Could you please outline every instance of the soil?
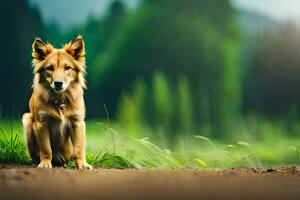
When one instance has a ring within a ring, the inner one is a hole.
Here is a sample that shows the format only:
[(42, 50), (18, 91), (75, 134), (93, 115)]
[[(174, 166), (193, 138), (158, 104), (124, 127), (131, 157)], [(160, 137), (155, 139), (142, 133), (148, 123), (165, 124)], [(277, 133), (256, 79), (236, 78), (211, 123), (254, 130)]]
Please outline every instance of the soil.
[(300, 199), (300, 170), (296, 167), (288, 167), (273, 169), (251, 169), (243, 168), (223, 170), (206, 170), (184, 169), (148, 170), (128, 170), (106, 169), (97, 168), (97, 169), (83, 171), (79, 170), (59, 168), (49, 169), (38, 169), (33, 166), (27, 166), (0, 164), (0, 199), (76, 199), (98, 199), (109, 200), (113, 199), (122, 200), (166, 200), (170, 199), (174, 200), (179, 199), (190, 200), (197, 199), (243, 199), (241, 200), (253, 199), (257, 200), (264, 199), (280, 199), (284, 200), (293, 199)]

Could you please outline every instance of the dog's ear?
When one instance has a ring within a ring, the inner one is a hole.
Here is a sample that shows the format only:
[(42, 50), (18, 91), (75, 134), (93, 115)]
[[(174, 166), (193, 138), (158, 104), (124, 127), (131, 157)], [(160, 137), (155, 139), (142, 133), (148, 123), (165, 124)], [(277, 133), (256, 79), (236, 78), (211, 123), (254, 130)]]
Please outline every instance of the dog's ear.
[(53, 48), (54, 47), (50, 44), (43, 42), (40, 38), (36, 38), (33, 43), (32, 46), (32, 56), (35, 60), (40, 61), (44, 60), (48, 54), (49, 55), (52, 52)]
[(85, 46), (84, 42), (83, 37), (79, 35), (74, 39), (64, 46), (64, 48), (66, 51), (68, 53), (76, 60), (82, 63), (84, 63), (85, 59)]

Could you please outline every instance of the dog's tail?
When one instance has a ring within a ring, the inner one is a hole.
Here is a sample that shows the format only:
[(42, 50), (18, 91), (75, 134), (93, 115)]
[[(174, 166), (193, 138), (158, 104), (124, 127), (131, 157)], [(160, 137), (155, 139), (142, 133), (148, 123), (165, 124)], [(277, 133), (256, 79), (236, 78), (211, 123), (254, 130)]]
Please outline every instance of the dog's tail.
[(23, 126), (24, 135), (26, 140), (27, 145), (29, 152), (30, 155), (34, 163), (37, 163), (39, 158), (38, 153), (38, 147), (35, 136), (34, 137), (33, 126), (33, 117), (31, 113), (25, 113), (23, 116), (22, 120)]

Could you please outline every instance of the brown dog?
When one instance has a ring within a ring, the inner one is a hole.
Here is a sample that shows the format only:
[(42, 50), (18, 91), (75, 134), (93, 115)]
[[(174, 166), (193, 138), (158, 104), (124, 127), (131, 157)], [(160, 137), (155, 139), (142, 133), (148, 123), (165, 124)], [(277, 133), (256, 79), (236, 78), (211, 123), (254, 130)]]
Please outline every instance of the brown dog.
[(83, 38), (79, 36), (59, 49), (54, 48), (50, 43), (44, 43), (41, 39), (36, 38), (32, 46), (33, 50), (32, 54), (33, 58), (34, 75), (33, 92), (29, 104), (30, 112), (23, 115), (23, 123), (24, 131), (30, 155), (34, 162), (39, 162), (38, 168), (50, 168), (54, 165), (63, 165), (69, 160), (74, 158), (78, 169), (91, 169), (92, 167), (86, 162), (85, 147), (85, 107), (83, 95), (83, 91), (86, 87), (84, 78), (85, 72), (85, 50)]

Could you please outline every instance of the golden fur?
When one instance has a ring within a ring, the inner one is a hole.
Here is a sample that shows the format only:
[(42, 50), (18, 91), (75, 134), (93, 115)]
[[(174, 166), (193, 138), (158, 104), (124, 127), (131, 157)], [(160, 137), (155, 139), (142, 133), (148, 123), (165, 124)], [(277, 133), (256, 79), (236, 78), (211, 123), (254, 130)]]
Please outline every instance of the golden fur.
[[(30, 112), (23, 115), (23, 126), (29, 152), (34, 162), (37, 162), (39, 168), (50, 168), (54, 165), (63, 165), (69, 160), (74, 158), (77, 168), (82, 169), (91, 169), (91, 166), (86, 162), (85, 147), (85, 107), (83, 95), (86, 87), (84, 76), (86, 72), (85, 61), (85, 51), (83, 38), (80, 36), (65, 45), (61, 49), (57, 49), (48, 43), (44, 43), (41, 39), (36, 38), (32, 45), (33, 53), (32, 51), (34, 72), (33, 91), (29, 104)], [(61, 83), (61, 87), (57, 87), (57, 82)]]

